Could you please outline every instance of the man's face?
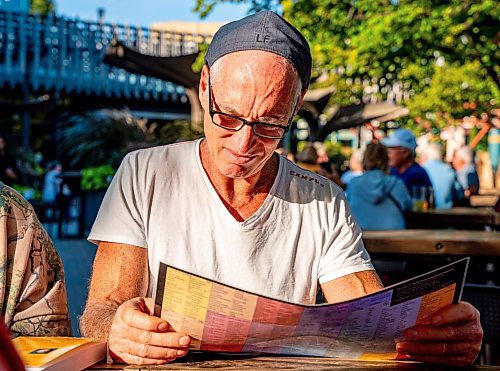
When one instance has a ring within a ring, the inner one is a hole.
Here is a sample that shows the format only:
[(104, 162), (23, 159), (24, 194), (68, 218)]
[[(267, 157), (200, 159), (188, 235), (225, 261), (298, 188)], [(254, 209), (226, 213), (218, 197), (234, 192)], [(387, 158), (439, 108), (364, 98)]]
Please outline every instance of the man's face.
[(406, 162), (410, 154), (411, 154), (409, 149), (399, 146), (395, 147), (389, 147), (387, 148), (388, 154), (388, 159), (389, 159), (388, 163), (390, 167), (396, 167), (396, 168), (405, 162)]
[[(291, 116), (298, 100), (299, 79), (291, 66), (282, 58), (272, 53), (260, 51), (243, 51), (229, 54), (221, 59), (217, 68), (213, 67), (213, 74), (211, 78), (211, 100), (213, 109), (252, 122), (263, 122), (277, 125), (286, 126)], [(209, 113), (208, 100), (208, 70), (205, 66), (200, 87), (200, 98), (205, 111), (204, 122), (204, 129), (207, 143), (211, 158), (218, 170), (223, 176), (234, 179), (241, 178), (248, 178), (258, 174), (272, 155), (277, 147), (279, 139), (262, 138), (254, 134), (251, 126), (245, 125), (238, 131), (231, 131), (217, 126), (213, 123)]]

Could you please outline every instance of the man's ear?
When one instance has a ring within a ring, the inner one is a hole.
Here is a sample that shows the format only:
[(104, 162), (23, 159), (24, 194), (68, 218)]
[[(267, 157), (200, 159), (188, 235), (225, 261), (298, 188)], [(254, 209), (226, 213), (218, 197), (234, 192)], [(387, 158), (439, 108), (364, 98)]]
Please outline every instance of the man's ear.
[(204, 65), (202, 69), (201, 74), (199, 86), (199, 98), (201, 105), (205, 111), (208, 109), (208, 79), (210, 71), (208, 66)]
[(293, 114), (297, 114), (299, 111), (302, 105), (304, 97), (307, 92), (308, 89), (307, 88), (302, 90), (301, 91), (298, 104), (297, 105), (297, 109), (295, 113)]

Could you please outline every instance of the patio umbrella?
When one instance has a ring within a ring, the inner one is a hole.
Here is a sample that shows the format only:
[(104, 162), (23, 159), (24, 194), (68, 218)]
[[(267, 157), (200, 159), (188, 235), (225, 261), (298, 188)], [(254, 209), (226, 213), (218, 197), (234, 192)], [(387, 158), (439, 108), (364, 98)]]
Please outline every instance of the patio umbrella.
[(326, 118), (326, 124), (319, 128), (319, 140), (323, 140), (332, 132), (338, 130), (362, 125), (372, 121), (384, 122), (408, 115), (409, 110), (405, 107), (385, 102), (379, 103), (356, 104), (345, 106), (332, 106), (325, 112)]
[(310, 128), (309, 139), (316, 142), (318, 136), (320, 127), (319, 122), (321, 114), (327, 105), (330, 98), (335, 91), (335, 87), (331, 86), (330, 87), (314, 89), (309, 89), (306, 93), (303, 99), (301, 108), (298, 114), (300, 116), (306, 120)]
[(114, 38), (106, 51), (104, 62), (132, 73), (154, 77), (180, 85), (185, 87), (188, 98), (191, 105), (191, 123), (198, 128), (202, 128), (203, 111), (198, 96), (198, 86), (201, 74), (192, 71), (191, 66), (196, 60), (198, 53), (180, 56), (170, 57), (159, 57), (142, 54), (126, 46)]
[(199, 82), (200, 74), (192, 71), (191, 66), (196, 60), (198, 53), (180, 56), (170, 57), (160, 57), (142, 54), (128, 47), (114, 38), (105, 53), (104, 62), (132, 73), (142, 75), (153, 77), (189, 88), (197, 87)]

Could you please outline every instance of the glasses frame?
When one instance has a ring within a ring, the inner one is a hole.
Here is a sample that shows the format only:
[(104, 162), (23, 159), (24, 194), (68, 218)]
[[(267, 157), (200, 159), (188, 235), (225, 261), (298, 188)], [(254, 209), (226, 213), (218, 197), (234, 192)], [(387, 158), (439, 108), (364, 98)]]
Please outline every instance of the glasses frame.
[[(212, 94), (210, 75), (209, 73), (208, 80), (208, 89), (209, 111), (210, 116), (213, 124), (219, 127), (227, 130), (236, 132), (242, 129), (246, 125), (251, 127), (253, 134), (259, 137), (270, 139), (282, 139), (287, 132), (289, 131), (292, 124), (299, 102), (299, 98), (297, 101), (294, 108), (293, 113), (289, 119), (287, 125), (285, 126), (256, 121), (248, 121), (240, 117), (239, 117), (219, 111), (213, 109)], [(255, 128), (256, 124), (257, 126), (261, 125), (264, 126), (285, 129), (282, 135), (278, 137), (265, 135), (260, 134), (256, 132)], [(231, 118), (241, 122), (240, 126), (236, 128), (230, 128), (217, 124), (214, 120), (214, 115), (216, 114)]]

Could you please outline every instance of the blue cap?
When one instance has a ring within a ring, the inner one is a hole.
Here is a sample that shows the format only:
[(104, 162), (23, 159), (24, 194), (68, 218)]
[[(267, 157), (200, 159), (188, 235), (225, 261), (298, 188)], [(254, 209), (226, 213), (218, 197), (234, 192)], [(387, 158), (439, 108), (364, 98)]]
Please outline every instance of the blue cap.
[(401, 147), (408, 148), (414, 152), (417, 146), (416, 139), (414, 135), (410, 130), (404, 129), (396, 129), (392, 134), (387, 137), (380, 140), (383, 145), (387, 147)]
[(309, 84), (311, 72), (312, 60), (309, 46), (306, 40), (300, 32), (284, 19), (275, 13), (270, 11), (263, 11), (222, 26), (215, 34), (205, 56), (205, 62), (210, 68), (216, 60), (225, 55), (234, 52), (248, 50), (259, 50), (271, 52), (284, 58), (291, 62), (297, 71), (302, 83), (302, 89), (306, 89)]

